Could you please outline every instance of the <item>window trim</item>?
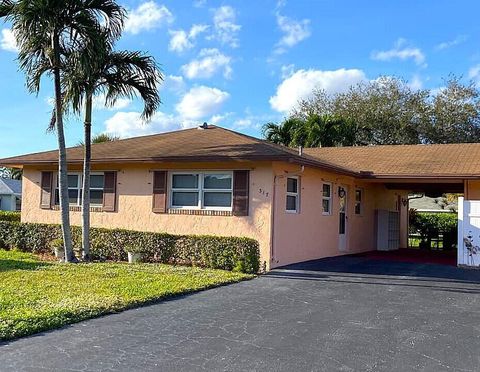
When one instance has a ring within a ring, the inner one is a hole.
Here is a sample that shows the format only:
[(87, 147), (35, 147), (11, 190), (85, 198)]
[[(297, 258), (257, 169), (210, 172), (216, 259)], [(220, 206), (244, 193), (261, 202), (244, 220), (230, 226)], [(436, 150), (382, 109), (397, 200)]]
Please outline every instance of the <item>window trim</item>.
[[(77, 204), (69, 203), (69, 207), (79, 207), (82, 205), (83, 185), (83, 172), (68, 172), (67, 176), (74, 175), (78, 176), (77, 187), (73, 188), (74, 187), (68, 187), (68, 190), (73, 189), (77, 190)], [(54, 190), (55, 194), (59, 192), (59, 173), (57, 172), (55, 177), (56, 181), (55, 189)], [(90, 176), (95, 176), (99, 175), (104, 176), (105, 172), (100, 171), (90, 172)], [(101, 204), (90, 203), (90, 207), (103, 207), (103, 200)], [(104, 187), (102, 188), (94, 187), (90, 187), (90, 191), (94, 190), (97, 191), (99, 190), (104, 191)], [(60, 205), (55, 203), (56, 198), (54, 194), (54, 205)]]
[[(332, 214), (332, 208), (333, 202), (332, 204), (333, 196), (333, 184), (330, 182), (322, 182), (322, 190), (321, 188), (322, 196), (322, 206), (321, 204), (322, 211), (322, 215), (327, 216), (331, 216)], [(324, 185), (328, 185), (330, 188), (330, 192), (328, 197), (325, 197), (323, 193), (323, 189)], [(326, 212), (323, 210), (323, 202), (324, 200), (328, 200), (329, 210), (330, 211)]]
[[(364, 198), (365, 192), (364, 194), (364, 189), (356, 186), (355, 191), (354, 210), (354, 215), (359, 216), (363, 216), (364, 208)], [(360, 199), (361, 200), (357, 201), (357, 191), (361, 192), (360, 193)], [(357, 204), (360, 206), (360, 211), (358, 214), (356, 210)]]
[[(224, 211), (233, 212), (233, 185), (234, 181), (233, 176), (233, 171), (229, 170), (214, 170), (200, 171), (194, 170), (196, 171), (172, 171), (168, 172), (168, 183), (167, 187), (169, 196), (168, 197), (168, 205), (170, 209), (183, 210), (201, 210)], [(210, 175), (213, 174), (222, 174), (230, 176), (231, 181), (231, 185), (229, 189), (210, 189), (204, 187), (204, 181), (205, 175)], [(221, 193), (219, 192), (231, 193), (230, 207), (210, 206), (204, 206), (204, 193), (216, 193), (214, 192)], [(198, 206), (177, 206), (173, 205), (173, 196), (174, 192), (198, 192)], [(183, 175), (181, 174), (194, 175), (198, 175), (198, 186), (196, 189), (192, 188), (184, 189), (173, 188), (173, 175)]]
[[(285, 211), (286, 213), (295, 214), (299, 214), (300, 210), (300, 180), (299, 176), (287, 176), (286, 179), (286, 186), (285, 207)], [(295, 210), (291, 210), (287, 209), (287, 203), (286, 203), (288, 196), (294, 196), (296, 199), (296, 206)], [(296, 193), (290, 192), (288, 190), (288, 179), (296, 179), (297, 181), (297, 191)]]

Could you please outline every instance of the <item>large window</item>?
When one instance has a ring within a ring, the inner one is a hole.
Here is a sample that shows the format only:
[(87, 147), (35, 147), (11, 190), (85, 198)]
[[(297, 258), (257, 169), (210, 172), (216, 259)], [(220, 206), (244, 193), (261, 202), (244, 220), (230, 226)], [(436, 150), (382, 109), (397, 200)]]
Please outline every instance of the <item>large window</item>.
[(332, 197), (332, 185), (329, 183), (323, 183), (322, 190), (322, 214), (325, 215), (331, 215)]
[(171, 200), (170, 205), (172, 208), (199, 209), (231, 210), (232, 206), (232, 195), (233, 177), (231, 172), (212, 172), (192, 173), (188, 172), (182, 173), (176, 172), (171, 174)]
[[(68, 192), (69, 204), (72, 206), (80, 206), (82, 198), (82, 187), (83, 183), (82, 178), (82, 174), (78, 173), (72, 173), (68, 175)], [(104, 177), (103, 173), (92, 173), (90, 179), (90, 202), (92, 206), (101, 206), (103, 202)], [(57, 181), (55, 193), (55, 205), (60, 205), (59, 200), (58, 179), (57, 177)]]
[(299, 181), (298, 177), (288, 177), (287, 180), (286, 206), (286, 212), (293, 213), (299, 213)]

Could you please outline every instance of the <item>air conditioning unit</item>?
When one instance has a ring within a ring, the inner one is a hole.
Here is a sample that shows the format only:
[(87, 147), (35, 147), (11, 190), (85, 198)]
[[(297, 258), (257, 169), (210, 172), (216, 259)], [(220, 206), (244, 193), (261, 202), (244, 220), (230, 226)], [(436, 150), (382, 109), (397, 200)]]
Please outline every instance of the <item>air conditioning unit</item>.
[(375, 210), (375, 215), (376, 246), (377, 251), (389, 251), (399, 249), (400, 245), (400, 223), (399, 212), (395, 211), (383, 210)]

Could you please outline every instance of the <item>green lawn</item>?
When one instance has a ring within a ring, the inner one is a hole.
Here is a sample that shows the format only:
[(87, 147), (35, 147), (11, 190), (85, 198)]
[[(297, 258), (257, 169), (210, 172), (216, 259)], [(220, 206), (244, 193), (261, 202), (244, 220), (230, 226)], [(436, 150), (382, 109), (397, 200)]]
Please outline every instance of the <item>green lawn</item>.
[(217, 270), (155, 264), (97, 263), (81, 264), (64, 264), (42, 261), (34, 255), (13, 251), (0, 250), (0, 340), (7, 340), (58, 327), (108, 313), (116, 312), (171, 296), (200, 290), (228, 283), (236, 282), (253, 277), (252, 275)]

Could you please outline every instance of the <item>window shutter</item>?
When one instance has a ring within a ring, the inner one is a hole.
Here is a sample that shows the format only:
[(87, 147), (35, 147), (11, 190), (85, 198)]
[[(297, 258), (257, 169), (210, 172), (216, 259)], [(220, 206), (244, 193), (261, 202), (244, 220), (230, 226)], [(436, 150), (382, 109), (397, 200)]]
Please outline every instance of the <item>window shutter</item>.
[(247, 216), (249, 212), (249, 170), (238, 170), (234, 172), (234, 181), (233, 194), (233, 214), (236, 216)]
[(103, 203), (103, 211), (108, 212), (115, 212), (116, 202), (116, 190), (117, 176), (117, 172), (113, 171), (109, 171), (104, 173), (104, 180)]
[(167, 205), (167, 171), (153, 171), (153, 192), (152, 211), (155, 213), (166, 213), (167, 209), (166, 205)]
[(51, 209), (52, 199), (53, 172), (49, 171), (51, 172), (41, 172), (41, 196), (40, 205), (41, 209)]

